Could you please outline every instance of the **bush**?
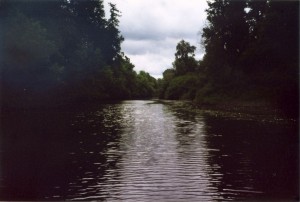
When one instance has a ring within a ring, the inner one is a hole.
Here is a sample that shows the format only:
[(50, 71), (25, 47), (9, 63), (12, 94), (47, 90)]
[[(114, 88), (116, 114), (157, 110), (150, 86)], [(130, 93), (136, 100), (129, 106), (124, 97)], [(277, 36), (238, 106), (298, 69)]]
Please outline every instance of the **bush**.
[(165, 98), (168, 99), (194, 99), (195, 97), (196, 88), (197, 84), (197, 76), (192, 74), (187, 74), (185, 75), (176, 77), (171, 80), (166, 90), (165, 94)]

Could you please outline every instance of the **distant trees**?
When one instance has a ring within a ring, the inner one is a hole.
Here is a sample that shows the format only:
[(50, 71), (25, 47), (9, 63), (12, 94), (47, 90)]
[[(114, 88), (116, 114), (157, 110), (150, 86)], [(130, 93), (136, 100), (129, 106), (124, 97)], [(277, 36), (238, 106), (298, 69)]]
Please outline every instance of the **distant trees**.
[[(156, 80), (149, 75), (146, 79), (141, 79), (139, 74), (134, 71), (134, 66), (126, 56), (121, 51), (121, 44), (124, 39), (118, 28), (120, 13), (114, 4), (110, 4), (110, 18), (106, 19), (102, 0), (77, 0), (33, 1), (1, 0), (0, 5), (0, 17), (2, 46), (2, 53), (0, 70), (1, 78), (1, 106), (34, 106), (94, 100), (140, 98), (151, 97)], [(141, 88), (149, 89), (142, 92)]]
[(191, 46), (190, 43), (182, 40), (176, 45), (175, 61), (173, 63), (173, 69), (168, 69), (163, 72), (163, 80), (159, 81), (158, 92), (160, 98), (171, 99), (191, 99), (195, 96), (196, 88), (197, 78), (194, 73), (198, 67), (198, 63), (194, 57), (195, 56), (194, 51), (195, 53), (196, 48), (195, 46)]
[(298, 84), (299, 76), (299, 1), (251, 0), (244, 1), (226, 0), (216, 0), (208, 2), (207, 17), (207, 23), (202, 32), (202, 44), (205, 49), (205, 55), (201, 61), (195, 60), (195, 53), (196, 47), (183, 40), (177, 43), (173, 68), (166, 70), (163, 74), (163, 79), (157, 81), (146, 72), (136, 73), (130, 59), (122, 53), (121, 44), (124, 39), (119, 30), (119, 21), (120, 13), (114, 4), (110, 4), (110, 17), (106, 19), (102, 0), (84, 0), (27, 1), (9, 0), (1, 0), (0, 5), (0, 29), (1, 47), (0, 68), (1, 106), (29, 106), (46, 105), (93, 100), (147, 98), (157, 95), (161, 98), (170, 99), (192, 99), (201, 104), (212, 104), (239, 101), (266, 102), (270, 104), (279, 106), (289, 113), (298, 112), (299, 88)]
[(142, 98), (150, 98), (155, 96), (157, 87), (157, 83), (156, 79), (151, 76), (150, 75), (150, 74), (144, 71), (140, 71), (138, 75), (137, 76), (137, 87), (135, 93), (135, 97)]
[(177, 45), (176, 47), (175, 60), (173, 64), (173, 66), (177, 75), (181, 75), (186, 73), (195, 71), (197, 67), (197, 62), (194, 57), (195, 56), (194, 51), (195, 53), (196, 47), (194, 46), (192, 46), (187, 42), (183, 40), (181, 40)]

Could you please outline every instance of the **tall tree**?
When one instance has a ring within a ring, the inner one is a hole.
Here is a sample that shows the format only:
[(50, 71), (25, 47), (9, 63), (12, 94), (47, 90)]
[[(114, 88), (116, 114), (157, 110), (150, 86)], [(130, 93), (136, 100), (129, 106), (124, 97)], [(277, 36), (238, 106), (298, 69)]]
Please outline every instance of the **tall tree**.
[(173, 66), (177, 75), (182, 75), (188, 72), (194, 72), (197, 66), (197, 62), (194, 57), (196, 48), (195, 46), (191, 46), (190, 43), (183, 40), (181, 40), (177, 45), (176, 47), (175, 60), (173, 64)]
[(206, 11), (208, 16), (207, 15), (208, 24), (203, 30), (203, 44), (206, 50), (206, 54), (204, 58), (204, 62), (207, 67), (208, 73), (217, 81), (224, 77), (229, 76), (234, 71), (237, 66), (237, 60), (239, 56), (245, 49), (248, 37), (248, 27), (245, 18), (246, 13), (245, 9), (247, 6), (245, 1), (216, 0), (214, 1), (209, 1), (208, 3), (209, 7)]
[(247, 3), (247, 8), (245, 9), (248, 9), (246, 16), (246, 21), (248, 25), (249, 29), (250, 37), (249, 39), (250, 43), (258, 39), (259, 24), (265, 19), (266, 15), (266, 11), (268, 7), (268, 0), (259, 0), (261, 1), (253, 0), (248, 0)]
[(106, 48), (106, 53), (107, 55), (112, 61), (117, 59), (117, 56), (121, 54), (121, 44), (124, 40), (124, 39), (120, 32), (118, 28), (119, 26), (119, 19), (118, 19), (121, 15), (120, 16), (120, 11), (117, 9), (115, 4), (110, 3), (110, 18), (108, 19), (107, 26), (107, 35), (106, 37), (109, 44)]
[(298, 100), (298, 69), (299, 37), (299, 1), (281, 1), (265, 0), (259, 1), (251, 0), (245, 1), (223, 0), (208, 1), (207, 15), (208, 25), (203, 30), (203, 43), (206, 49), (206, 53), (200, 66), (205, 66), (210, 83), (214, 85), (214, 90), (219, 89), (228, 94), (234, 88), (236, 92), (252, 94), (255, 92), (271, 102), (285, 103), (280, 105), (292, 106), (296, 108)]
[[(297, 109), (299, 104), (299, 38), (299, 1), (269, 1), (265, 12), (265, 16), (261, 22), (257, 25), (258, 29), (257, 39), (250, 52), (249, 60), (253, 60), (252, 67), (256, 71), (264, 72), (264, 76), (259, 81), (272, 93), (279, 105), (280, 105), (289, 113), (297, 113)], [(247, 66), (251, 69), (250, 65)]]

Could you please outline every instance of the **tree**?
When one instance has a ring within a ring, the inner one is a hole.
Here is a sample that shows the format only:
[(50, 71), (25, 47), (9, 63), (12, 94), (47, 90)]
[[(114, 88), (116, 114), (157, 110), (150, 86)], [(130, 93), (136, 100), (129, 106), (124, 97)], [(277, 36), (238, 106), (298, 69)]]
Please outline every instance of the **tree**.
[(183, 40), (181, 40), (177, 45), (176, 47), (175, 60), (173, 64), (173, 66), (177, 75), (182, 75), (188, 72), (194, 72), (197, 66), (197, 62), (194, 57), (196, 48), (195, 46), (191, 46), (190, 43)]
[(70, 0), (66, 5), (66, 6), (71, 12), (71, 14), (75, 20), (81, 34), (87, 37), (97, 41), (97, 40), (101, 39), (101, 35), (98, 33), (104, 30), (107, 23), (105, 19), (105, 13), (103, 4), (103, 0), (83, 0), (85, 1), (79, 0)]
[(266, 11), (268, 7), (268, 1), (266, 0), (259, 0), (261, 1), (253, 0), (248, 0), (247, 3), (247, 7), (248, 11), (246, 15), (246, 21), (248, 25), (249, 29), (249, 42), (251, 43), (256, 40), (258, 39), (259, 25), (265, 19), (266, 15)]
[(154, 95), (156, 87), (157, 89), (157, 84), (156, 79), (151, 76), (150, 75), (150, 74), (144, 71), (140, 71), (138, 75), (137, 76), (137, 85), (138, 83), (137, 93), (136, 97), (139, 98), (152, 98)]
[(195, 98), (197, 82), (197, 75), (193, 74), (187, 74), (179, 76), (178, 76), (173, 79), (170, 81), (168, 86), (165, 91), (165, 95), (164, 95), (166, 99), (173, 99), (171, 100), (178, 99), (190, 99), (190, 100)]
[(119, 23), (120, 11), (117, 9), (115, 4), (110, 3), (110, 18), (108, 19), (107, 28), (107, 33), (106, 38), (108, 45), (106, 48), (106, 51), (107, 57), (111, 59), (111, 61), (112, 61), (118, 58), (116, 57), (121, 54), (121, 44), (124, 40), (123, 36), (120, 33), (119, 28), (118, 30)]
[(44, 2), (28, 0), (21, 1), (15, 0), (0, 0), (0, 23), (3, 28), (0, 32), (2, 46), (0, 47), (2, 54), (0, 68), (1, 77), (0, 82), (2, 103), (6, 106), (40, 106), (96, 100), (115, 99), (127, 99), (139, 97), (151, 97), (156, 87), (156, 80), (144, 71), (138, 74), (134, 71), (134, 66), (121, 50), (121, 43), (124, 39), (118, 29), (120, 13), (114, 4), (110, 4), (110, 18), (106, 21), (102, 0), (61, 0)]
[(161, 79), (158, 83), (158, 94), (159, 98), (163, 99), (166, 98), (165, 94), (170, 82), (171, 82), (171, 81), (175, 76), (175, 70), (173, 69), (166, 69), (163, 73), (163, 79)]
[(37, 21), (29, 18), (19, 12), (9, 14), (6, 19), (7, 20), (1, 22), (6, 31), (3, 31), (3, 53), (0, 66), (1, 82), (1, 91), (4, 95), (8, 95), (5, 104), (17, 103), (20, 104), (22, 99), (24, 103), (30, 100), (32, 96), (41, 96), (43, 89), (48, 89), (52, 88), (60, 77), (59, 71), (59, 67), (51, 63), (51, 57), (59, 51), (54, 41), (49, 38), (47, 34), (47, 30)]
[[(200, 66), (205, 66), (208, 81), (211, 85), (209, 92), (213, 92), (220, 94), (223, 93), (230, 97), (253, 94), (257, 96), (255, 99), (264, 99), (288, 108), (287, 106), (292, 106), (297, 109), (298, 97), (298, 79), (299, 27), (299, 1), (269, 1), (265, 0), (259, 1), (252, 0), (244, 1), (216, 0), (208, 2), (209, 7), (207, 13), (208, 26), (203, 29), (203, 43), (206, 53)], [(215, 93), (210, 93), (212, 97)]]
[(248, 71), (254, 75), (260, 72), (261, 76), (256, 76), (257, 80), (264, 88), (269, 90), (270, 94), (280, 107), (290, 114), (293, 114), (297, 116), (299, 101), (299, 60), (299, 1), (268, 1), (264, 10), (264, 16), (257, 22), (256, 29), (256, 40), (250, 45), (248, 50), (245, 51), (244, 64)]
[(245, 49), (247, 45), (249, 29), (245, 19), (246, 12), (245, 9), (247, 6), (246, 1), (217, 0), (212, 2), (208, 2), (209, 8), (206, 10), (207, 14), (208, 25), (203, 30), (202, 36), (203, 38), (203, 42), (206, 52), (203, 61), (207, 66), (206, 68), (209, 76), (216, 82), (223, 83), (228, 81), (234, 71), (239, 71), (238, 58)]

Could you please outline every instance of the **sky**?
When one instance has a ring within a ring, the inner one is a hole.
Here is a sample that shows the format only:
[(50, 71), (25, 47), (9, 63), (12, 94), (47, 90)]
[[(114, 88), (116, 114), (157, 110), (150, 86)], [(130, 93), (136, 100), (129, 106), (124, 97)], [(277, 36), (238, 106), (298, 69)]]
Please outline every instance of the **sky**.
[(172, 63), (175, 59), (176, 45), (182, 39), (197, 47), (196, 54), (196, 59), (201, 59), (204, 54), (203, 48), (200, 44), (201, 38), (201, 31), (205, 24), (206, 20), (206, 15), (205, 10), (207, 6), (206, 0), (121, 0), (104, 0), (104, 5), (106, 10), (106, 14), (109, 15), (109, 2), (116, 4), (117, 8), (121, 11), (120, 24), (119, 28), (125, 40), (122, 44), (122, 50), (135, 66), (134, 70), (138, 72), (143, 70), (149, 73), (156, 78), (162, 78), (162, 72), (168, 68), (172, 68)]

